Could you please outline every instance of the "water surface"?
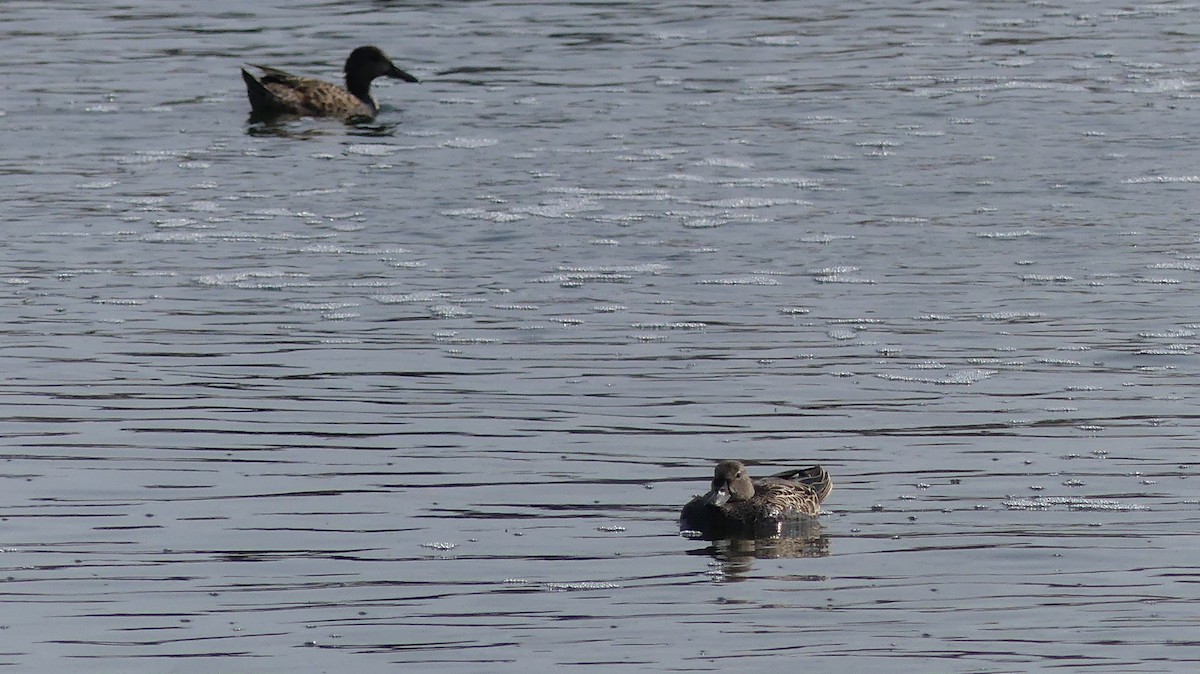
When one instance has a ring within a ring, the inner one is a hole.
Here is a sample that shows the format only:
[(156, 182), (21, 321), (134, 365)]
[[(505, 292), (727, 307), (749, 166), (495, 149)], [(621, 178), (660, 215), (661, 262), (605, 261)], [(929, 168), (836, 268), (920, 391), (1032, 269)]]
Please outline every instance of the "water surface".
[[(9, 3), (0, 32), (8, 79), (1, 95), (0, 204), (5, 215), (0, 453), (3, 464), (0, 666), (23, 672), (393, 671), (406, 664), (438, 671), (558, 671), (570, 665), (637, 671), (707, 671), (784, 666), (780, 660), (849, 671), (1005, 672), (1071, 668), (1118, 672), (1188, 671), (1199, 661), (1195, 465), (1198, 304), (1196, 39), (1190, 4), (803, 3), (305, 3), (278, 10), (217, 1), (198, 5)], [(759, 474), (819, 461), (837, 482), (815, 539), (709, 544), (676, 535), (675, 516), (723, 457), (744, 459)], [(318, 120), (251, 126), (238, 66), (251, 61), (335, 80), (350, 48), (378, 43), (423, 83), (378, 82), (379, 119), (359, 127)]]

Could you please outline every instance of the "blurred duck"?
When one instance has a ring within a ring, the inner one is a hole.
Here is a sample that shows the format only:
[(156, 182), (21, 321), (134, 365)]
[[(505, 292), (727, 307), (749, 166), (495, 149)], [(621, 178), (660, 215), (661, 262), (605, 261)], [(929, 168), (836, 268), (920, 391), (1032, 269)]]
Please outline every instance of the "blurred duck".
[(289, 115), (339, 118), (348, 121), (370, 120), (376, 116), (379, 107), (369, 92), (371, 83), (376, 77), (390, 77), (416, 83), (418, 79), (395, 66), (382, 50), (371, 45), (354, 49), (344, 65), (345, 88), (318, 79), (296, 76), (271, 67), (254, 65), (264, 73), (258, 78), (243, 68), (242, 72), (252, 110), (252, 117), (265, 118)]

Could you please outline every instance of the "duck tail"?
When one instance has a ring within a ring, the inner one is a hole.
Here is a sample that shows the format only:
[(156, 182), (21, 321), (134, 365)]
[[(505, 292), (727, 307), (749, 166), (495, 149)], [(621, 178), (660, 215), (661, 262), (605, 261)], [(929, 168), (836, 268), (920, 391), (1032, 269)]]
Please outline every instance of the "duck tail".
[(247, 93), (253, 114), (268, 115), (284, 111), (288, 108), (282, 100), (274, 93), (267, 88), (262, 81), (242, 67), (241, 72), (247, 89)]
[(256, 77), (244, 68), (241, 69), (242, 76), (247, 88), (247, 94), (252, 110), (258, 111), (269, 109), (273, 105), (275, 97), (271, 93)]
[(803, 481), (811, 487), (817, 495), (819, 501), (823, 502), (831, 492), (833, 487), (832, 480), (827, 470), (820, 466), (812, 466), (806, 470)]

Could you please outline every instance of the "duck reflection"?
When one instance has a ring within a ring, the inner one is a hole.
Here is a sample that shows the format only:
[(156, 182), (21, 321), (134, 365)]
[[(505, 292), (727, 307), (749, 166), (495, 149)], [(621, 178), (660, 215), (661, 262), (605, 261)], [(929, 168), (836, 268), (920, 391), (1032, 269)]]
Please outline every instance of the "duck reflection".
[[(337, 128), (310, 124), (292, 119), (258, 119), (252, 115), (246, 128), (247, 135), (254, 137), (274, 137), (307, 140), (340, 133), (351, 136), (370, 138), (392, 137), (396, 135), (398, 123), (359, 122), (347, 127), (341, 125)], [(346, 127), (350, 131), (343, 131)]]
[[(751, 570), (755, 559), (769, 559), (815, 557), (824, 557), (830, 555), (830, 540), (817, 518), (802, 518), (783, 523), (780, 535), (766, 538), (725, 538), (713, 540), (705, 547), (687, 551), (692, 555), (709, 555), (722, 564), (722, 572), (729, 576), (735, 577)], [(705, 540), (699, 537), (692, 537), (698, 540)]]

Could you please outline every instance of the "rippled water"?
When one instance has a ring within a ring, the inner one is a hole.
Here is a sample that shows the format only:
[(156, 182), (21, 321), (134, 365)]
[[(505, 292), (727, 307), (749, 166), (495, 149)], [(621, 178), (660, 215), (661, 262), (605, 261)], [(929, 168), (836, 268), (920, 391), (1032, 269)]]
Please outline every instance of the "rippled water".
[[(847, 671), (1002, 672), (1071, 668), (1119, 672), (1190, 671), (1200, 659), (1195, 380), (1200, 327), (1195, 7), (1184, 3), (651, 3), (311, 3), (274, 10), (241, 3), (7, 3), (1, 31), (7, 83), (0, 95), (0, 196), (6, 228), (0, 259), (4, 288), (0, 665), (19, 672), (393, 671), (407, 663), (438, 671), (555, 671), (574, 664), (609, 670), (703, 671), (782, 667), (782, 657)], [(678, 537), (674, 518), (723, 457), (746, 459), (759, 474), (819, 461), (837, 483), (817, 531), (785, 540), (709, 544)], [(238, 65), (259, 62), (334, 79), (350, 47), (376, 42), (423, 83), (379, 82), (380, 118), (366, 127), (310, 120), (251, 126)]]

